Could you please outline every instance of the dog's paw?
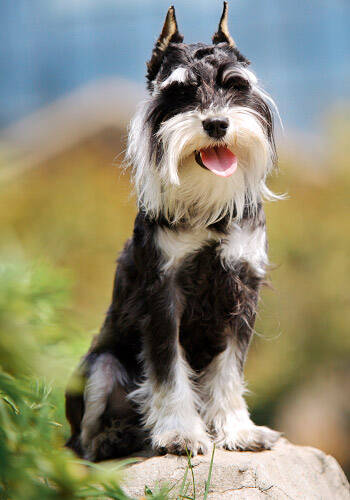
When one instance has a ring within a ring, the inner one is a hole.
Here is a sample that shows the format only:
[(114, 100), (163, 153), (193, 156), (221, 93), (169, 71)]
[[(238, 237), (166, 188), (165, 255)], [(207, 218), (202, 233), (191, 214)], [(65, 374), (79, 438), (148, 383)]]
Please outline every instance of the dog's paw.
[(152, 441), (154, 449), (161, 455), (169, 453), (177, 455), (188, 455), (194, 456), (198, 454), (206, 454), (210, 446), (210, 441), (205, 433), (194, 435), (180, 431), (173, 430), (175, 431), (169, 431), (156, 435), (154, 435)]
[(229, 432), (223, 432), (218, 435), (215, 441), (217, 446), (228, 450), (249, 451), (258, 451), (271, 449), (280, 437), (281, 433), (264, 426), (257, 426), (253, 424), (245, 427), (230, 430)]

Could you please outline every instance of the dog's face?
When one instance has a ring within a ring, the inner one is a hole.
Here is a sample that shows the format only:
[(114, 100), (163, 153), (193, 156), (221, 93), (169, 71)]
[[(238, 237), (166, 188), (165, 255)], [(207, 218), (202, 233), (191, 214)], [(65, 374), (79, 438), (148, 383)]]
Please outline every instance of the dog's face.
[(266, 189), (264, 180), (273, 163), (275, 155), (272, 114), (269, 106), (273, 101), (259, 88), (256, 77), (248, 68), (249, 62), (237, 49), (227, 29), (227, 3), (211, 45), (183, 43), (183, 37), (179, 33), (173, 8), (169, 9), (162, 33), (158, 40), (148, 65), (148, 86), (151, 96), (144, 104), (132, 125), (129, 147), (129, 156), (134, 164), (136, 183), (141, 203), (146, 210), (156, 212), (161, 210), (168, 219), (174, 221), (185, 218), (205, 224), (211, 223), (228, 213), (240, 217), (247, 203), (253, 207)]

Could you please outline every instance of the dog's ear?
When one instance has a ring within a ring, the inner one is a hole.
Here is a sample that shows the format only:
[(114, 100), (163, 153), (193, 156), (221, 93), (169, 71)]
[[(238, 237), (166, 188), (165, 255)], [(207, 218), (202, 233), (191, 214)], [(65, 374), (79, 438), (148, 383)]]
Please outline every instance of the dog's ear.
[(147, 77), (149, 81), (153, 81), (157, 74), (161, 65), (164, 54), (170, 43), (181, 43), (183, 40), (183, 36), (179, 33), (176, 19), (175, 14), (175, 10), (172, 5), (168, 10), (162, 31), (157, 41), (153, 50), (151, 59), (147, 64)]
[(224, 1), (223, 10), (219, 24), (217, 32), (213, 36), (212, 40), (214, 44), (223, 43), (221, 42), (228, 43), (232, 47), (236, 47), (236, 45), (228, 30), (228, 5), (227, 1)]

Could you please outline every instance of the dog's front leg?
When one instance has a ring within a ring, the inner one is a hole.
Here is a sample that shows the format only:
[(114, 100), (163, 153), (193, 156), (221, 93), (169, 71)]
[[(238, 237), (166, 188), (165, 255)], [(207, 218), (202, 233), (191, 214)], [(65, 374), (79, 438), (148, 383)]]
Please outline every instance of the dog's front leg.
[(205, 431), (205, 427), (196, 408), (196, 397), (191, 380), (191, 371), (183, 355), (179, 340), (179, 324), (182, 307), (174, 284), (170, 277), (165, 277), (160, 283), (154, 286), (147, 298), (149, 313), (143, 326), (145, 379), (139, 388), (130, 395), (131, 399), (139, 404), (144, 417), (144, 425), (150, 432), (153, 449), (161, 453), (187, 454), (206, 453), (209, 441)]
[(206, 369), (202, 376), (201, 383), (201, 389), (203, 397), (202, 416), (213, 435), (216, 445), (231, 450), (253, 450), (270, 449), (280, 436), (281, 434), (264, 426), (256, 426), (250, 418), (247, 406), (243, 396), (245, 391), (242, 369), (242, 358), (245, 354), (238, 342), (230, 337), (226, 350), (217, 356)]

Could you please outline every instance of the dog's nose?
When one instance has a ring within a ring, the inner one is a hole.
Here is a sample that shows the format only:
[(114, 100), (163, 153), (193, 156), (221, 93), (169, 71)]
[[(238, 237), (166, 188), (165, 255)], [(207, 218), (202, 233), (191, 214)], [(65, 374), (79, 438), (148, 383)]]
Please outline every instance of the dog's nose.
[(223, 117), (212, 117), (214, 118), (209, 118), (205, 119), (202, 123), (204, 129), (210, 137), (218, 139), (224, 137), (226, 133), (229, 123), (228, 119), (227, 119)]

